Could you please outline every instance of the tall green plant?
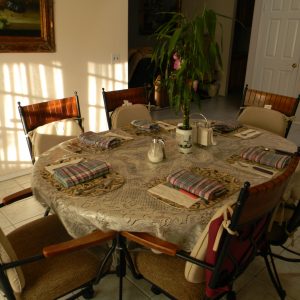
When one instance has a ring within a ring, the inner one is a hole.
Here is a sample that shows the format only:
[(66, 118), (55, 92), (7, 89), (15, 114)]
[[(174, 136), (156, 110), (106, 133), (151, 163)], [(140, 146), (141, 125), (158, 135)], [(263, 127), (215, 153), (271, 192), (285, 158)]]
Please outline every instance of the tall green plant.
[(157, 42), (154, 48), (152, 59), (156, 66), (162, 76), (162, 84), (167, 90), (171, 107), (175, 108), (176, 111), (182, 110), (183, 114), (183, 129), (190, 129), (189, 120), (190, 106), (193, 98), (199, 100), (199, 97), (195, 90), (195, 85), (203, 83), (204, 79), (211, 81), (217, 67), (222, 67), (220, 48), (216, 40), (216, 32), (217, 18), (216, 13), (212, 10), (204, 9), (202, 14), (190, 20), (185, 17), (182, 13), (170, 13), (172, 16), (170, 20), (158, 28), (154, 35)]

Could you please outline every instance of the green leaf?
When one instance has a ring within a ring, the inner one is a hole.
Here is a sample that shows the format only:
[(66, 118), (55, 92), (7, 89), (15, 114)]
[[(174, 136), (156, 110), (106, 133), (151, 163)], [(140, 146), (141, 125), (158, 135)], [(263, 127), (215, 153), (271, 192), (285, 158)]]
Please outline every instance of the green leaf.
[(215, 39), (216, 25), (217, 18), (216, 17), (216, 13), (212, 10), (206, 10), (205, 8), (204, 13), (204, 20), (206, 27), (206, 28), (211, 39), (213, 40)]
[[(177, 112), (185, 107), (186, 111), (189, 111), (192, 99), (199, 101), (200, 97), (192, 88), (192, 84), (194, 80), (199, 80), (199, 87), (205, 82), (214, 78), (215, 71), (220, 69), (222, 65), (221, 51), (222, 47), (222, 37), (221, 40), (221, 48), (215, 39), (217, 20), (217, 14), (212, 10), (204, 9), (203, 13), (192, 19), (187, 19), (183, 14), (177, 13), (173, 13), (170, 20), (158, 28), (154, 35), (157, 41), (151, 58), (161, 75), (161, 84), (166, 88), (169, 98), (170, 105)], [(181, 66), (178, 70), (174, 70), (173, 62), (174, 62), (173, 56), (176, 51), (181, 59)]]
[(169, 43), (168, 54), (169, 56), (174, 53), (174, 49), (179, 37), (180, 37), (181, 31), (182, 33), (182, 28), (177, 28), (174, 33), (170, 39)]

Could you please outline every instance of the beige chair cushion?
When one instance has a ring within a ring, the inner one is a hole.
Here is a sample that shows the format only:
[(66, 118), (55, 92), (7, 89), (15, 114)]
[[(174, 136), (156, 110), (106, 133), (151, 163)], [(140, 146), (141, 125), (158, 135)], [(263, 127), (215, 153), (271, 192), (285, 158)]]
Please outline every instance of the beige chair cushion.
[[(207, 247), (208, 243), (208, 233), (210, 225), (210, 223), (214, 220), (218, 218), (225, 212), (226, 212), (231, 205), (232, 204), (228, 203), (217, 210), (215, 214), (213, 216), (200, 236), (190, 255), (191, 256), (197, 259), (204, 261), (206, 254)], [(194, 283), (201, 283), (205, 282), (205, 269), (200, 267), (195, 264), (188, 262), (186, 262), (184, 274), (187, 281)]]
[(135, 104), (133, 105), (127, 105), (121, 106), (115, 109), (111, 116), (112, 128), (120, 128), (124, 126), (129, 125), (131, 121), (136, 120), (146, 120), (151, 121), (152, 119), (149, 111), (145, 105), (141, 104)]
[(260, 128), (274, 133), (284, 137), (288, 123), (288, 118), (283, 114), (277, 111), (261, 107), (246, 107), (239, 116), (238, 120), (240, 123)]
[[(9, 241), (0, 228), (0, 262), (2, 263), (6, 263), (17, 260), (17, 258), (16, 254), (11, 245)], [(21, 268), (19, 267), (15, 267), (17, 268), (12, 268), (7, 270), (7, 276), (12, 288), (15, 293), (21, 293), (25, 285), (25, 281), (23, 273)]]
[(39, 127), (29, 133), (28, 135), (31, 140), (33, 147), (33, 151), (34, 157), (37, 157), (52, 147), (58, 144), (67, 140), (75, 137), (82, 133), (82, 130), (78, 123), (75, 119), (66, 119), (58, 121), (52, 122)]

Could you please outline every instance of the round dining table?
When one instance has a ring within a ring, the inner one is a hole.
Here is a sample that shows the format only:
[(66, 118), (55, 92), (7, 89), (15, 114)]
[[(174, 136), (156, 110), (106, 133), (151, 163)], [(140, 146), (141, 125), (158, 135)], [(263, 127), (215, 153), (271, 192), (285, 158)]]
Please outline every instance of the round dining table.
[[(297, 146), (292, 142), (282, 137), (260, 129), (260, 134), (252, 138), (246, 139), (237, 137), (232, 133), (214, 135), (215, 144), (206, 147), (195, 144), (191, 154), (183, 154), (178, 151), (177, 143), (173, 133), (163, 130), (153, 133), (138, 131), (131, 129), (126, 131), (118, 130), (114, 132), (119, 136), (123, 134), (128, 138), (122, 140), (120, 145), (111, 149), (103, 150), (82, 146), (77, 138), (67, 141), (52, 148), (41, 156), (34, 166), (32, 176), (32, 189), (37, 200), (43, 204), (50, 207), (59, 217), (70, 235), (74, 237), (80, 237), (96, 229), (105, 230), (147, 232), (168, 241), (176, 243), (186, 251), (191, 251), (201, 233), (217, 209), (226, 203), (233, 202), (237, 199), (240, 189), (246, 180), (252, 185), (260, 184), (270, 179), (263, 173), (258, 172), (254, 173), (245, 168), (236, 168), (231, 161), (232, 157), (238, 155), (242, 149), (253, 146), (260, 146), (270, 149), (278, 149), (293, 153), (297, 150)], [(149, 193), (148, 189), (164, 181), (168, 175), (179, 169), (189, 169), (206, 170), (231, 179), (235, 186), (229, 194), (208, 205), (189, 208), (173, 204)], [(112, 172), (112, 177), (106, 185), (114, 185), (111, 189), (96, 182), (73, 189), (61, 188), (45, 168), (73, 160), (74, 159), (95, 159), (103, 161), (110, 165)], [(147, 155), (152, 139), (158, 136), (164, 139), (166, 159), (157, 163), (150, 162)], [(285, 193), (285, 197), (289, 198), (295, 186), (295, 182), (291, 182)]]

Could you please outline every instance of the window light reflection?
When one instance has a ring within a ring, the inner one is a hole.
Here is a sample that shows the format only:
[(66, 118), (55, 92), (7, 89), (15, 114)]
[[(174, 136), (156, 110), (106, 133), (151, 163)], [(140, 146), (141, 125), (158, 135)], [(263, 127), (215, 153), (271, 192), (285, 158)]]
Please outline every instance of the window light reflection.
[(46, 77), (46, 73), (45, 66), (40, 64), (39, 67), (39, 72), (41, 88), (42, 97), (45, 98), (49, 97), (48, 96), (47, 83)]
[(89, 62), (87, 66), (88, 70), (88, 93), (89, 97), (88, 110), (88, 115), (89, 125), (90, 130), (98, 132), (103, 131), (108, 129), (102, 94), (102, 87), (107, 91), (109, 91), (127, 88), (128, 84), (127, 79), (127, 69), (128, 65), (127, 63), (111, 64), (96, 64), (93, 62)]
[(64, 88), (63, 75), (61, 65), (61, 63), (56, 61), (52, 63), (53, 67), (53, 74), (55, 90), (56, 94), (55, 98), (60, 99), (58, 98), (62, 98), (65, 96), (64, 93)]

